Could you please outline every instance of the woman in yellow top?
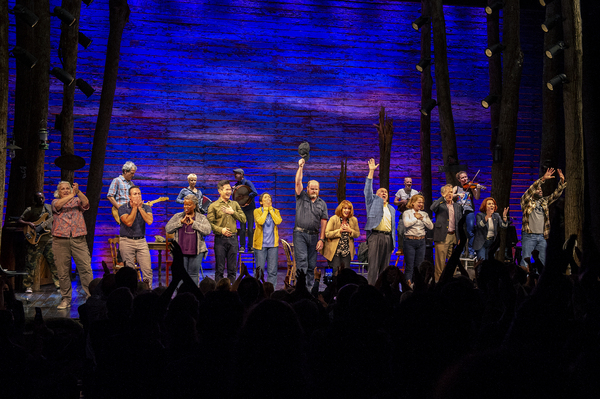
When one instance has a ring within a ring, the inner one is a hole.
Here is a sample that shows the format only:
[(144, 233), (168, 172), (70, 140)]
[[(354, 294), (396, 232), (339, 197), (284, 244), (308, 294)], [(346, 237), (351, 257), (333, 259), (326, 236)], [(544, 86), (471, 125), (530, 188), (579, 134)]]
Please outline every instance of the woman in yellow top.
[(342, 269), (350, 266), (350, 262), (353, 258), (355, 254), (354, 238), (360, 237), (360, 232), (357, 219), (353, 214), (353, 205), (348, 200), (343, 200), (336, 209), (335, 215), (330, 218), (327, 224), (325, 233), (326, 239), (323, 255), (328, 261), (329, 265), (333, 270), (333, 274), (336, 275)]
[(278, 246), (279, 240), (277, 227), (282, 221), (279, 211), (272, 206), (272, 199), (269, 193), (263, 193), (259, 199), (261, 207), (254, 210), (254, 217), (256, 225), (253, 241), (256, 265), (256, 270), (265, 270), (265, 261), (267, 265), (267, 281), (276, 286), (277, 280), (278, 256)]

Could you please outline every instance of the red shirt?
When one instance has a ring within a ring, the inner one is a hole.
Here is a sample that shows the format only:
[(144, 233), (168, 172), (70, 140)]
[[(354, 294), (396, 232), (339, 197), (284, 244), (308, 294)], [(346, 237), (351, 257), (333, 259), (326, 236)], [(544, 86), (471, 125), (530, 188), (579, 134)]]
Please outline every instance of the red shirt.
[(52, 235), (55, 237), (78, 237), (87, 235), (87, 230), (85, 222), (83, 218), (83, 211), (90, 209), (89, 203), (85, 206), (82, 205), (80, 200), (77, 196), (69, 200), (59, 211), (55, 207), (56, 198), (52, 203), (53, 218)]

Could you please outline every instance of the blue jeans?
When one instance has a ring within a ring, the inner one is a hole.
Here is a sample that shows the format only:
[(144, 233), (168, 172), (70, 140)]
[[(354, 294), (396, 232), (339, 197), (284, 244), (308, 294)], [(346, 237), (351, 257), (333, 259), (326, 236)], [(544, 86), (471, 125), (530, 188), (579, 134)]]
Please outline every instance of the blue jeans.
[(265, 264), (266, 262), (268, 275), (267, 277), (267, 281), (273, 284), (275, 288), (277, 281), (278, 259), (278, 247), (264, 247), (259, 250), (255, 249), (256, 271), (260, 269), (264, 271), (265, 269)]
[(546, 251), (547, 243), (545, 239), (543, 234), (534, 234), (522, 232), (522, 257), (521, 266), (528, 266), (524, 259), (527, 257), (531, 257), (531, 253), (535, 250), (539, 250), (539, 258), (541, 263), (545, 266), (546, 256)]
[(404, 239), (404, 260), (405, 272), (404, 272), (406, 279), (412, 281), (414, 268), (418, 268), (423, 261), (425, 257), (426, 247), (426, 240), (424, 239), (417, 240), (409, 239)]
[(475, 233), (476, 225), (476, 216), (474, 212), (470, 212), (465, 216), (466, 218), (466, 229), (468, 240), (468, 247), (469, 253), (470, 255), (475, 254), (475, 250), (473, 249), (473, 245)]
[(477, 253), (477, 258), (481, 258), (485, 260), (487, 260), (489, 255), (488, 251), (494, 242), (494, 239), (488, 240), (486, 238), (486, 240), (483, 245), (480, 249), (476, 251)]
[(293, 231), (294, 254), (296, 261), (296, 266), (297, 270), (303, 270), (306, 274), (306, 286), (310, 293), (314, 283), (314, 270), (316, 266), (317, 254), (316, 246), (319, 238), (319, 234), (310, 234), (298, 231)]
[[(206, 253), (202, 252), (197, 255), (193, 256), (194, 255), (184, 255), (183, 259), (184, 261), (184, 268), (190, 276), (196, 285), (199, 285), (199, 272), (202, 268), (201, 269), (202, 262)], [(204, 279), (204, 275), (202, 271), (202, 276)]]

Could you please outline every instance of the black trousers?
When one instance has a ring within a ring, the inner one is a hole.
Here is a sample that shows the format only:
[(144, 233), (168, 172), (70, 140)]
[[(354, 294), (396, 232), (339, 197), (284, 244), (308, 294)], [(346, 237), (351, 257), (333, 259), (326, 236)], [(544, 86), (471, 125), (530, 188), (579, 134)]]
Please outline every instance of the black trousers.
[(214, 242), (214, 248), (216, 264), (215, 277), (215, 281), (218, 282), (224, 277), (225, 264), (227, 264), (227, 276), (231, 281), (231, 285), (235, 282), (237, 270), (237, 264), (238, 244), (237, 237), (234, 235), (230, 237), (226, 237), (222, 235), (215, 235)]
[(240, 223), (240, 228), (238, 232), (239, 237), (240, 247), (245, 248), (246, 246), (246, 232), (248, 235), (248, 249), (252, 248), (253, 244), (254, 228), (254, 213), (255, 206), (250, 209), (250, 205), (242, 208), (243, 211), (246, 216), (246, 223)]

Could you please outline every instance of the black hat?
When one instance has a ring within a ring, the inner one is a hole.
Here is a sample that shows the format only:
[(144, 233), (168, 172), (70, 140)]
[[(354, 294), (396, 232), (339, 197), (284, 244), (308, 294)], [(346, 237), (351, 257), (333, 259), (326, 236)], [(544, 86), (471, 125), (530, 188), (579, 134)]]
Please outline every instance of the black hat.
[(306, 161), (308, 161), (310, 157), (310, 146), (308, 142), (306, 140), (299, 145), (298, 150), (299, 155)]
[(235, 169), (234, 168), (233, 173), (236, 174), (238, 173), (244, 175), (244, 173), (243, 169), (239, 168)]

